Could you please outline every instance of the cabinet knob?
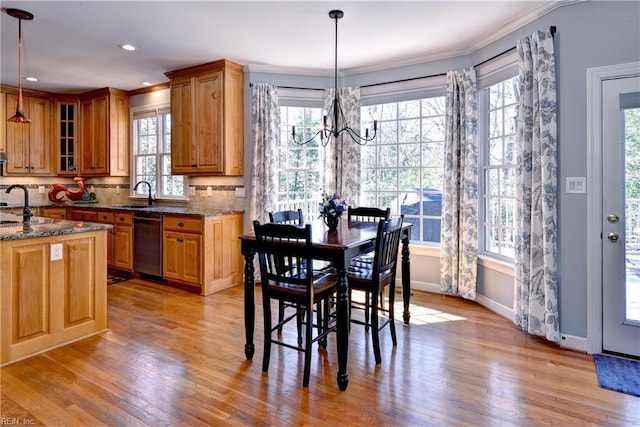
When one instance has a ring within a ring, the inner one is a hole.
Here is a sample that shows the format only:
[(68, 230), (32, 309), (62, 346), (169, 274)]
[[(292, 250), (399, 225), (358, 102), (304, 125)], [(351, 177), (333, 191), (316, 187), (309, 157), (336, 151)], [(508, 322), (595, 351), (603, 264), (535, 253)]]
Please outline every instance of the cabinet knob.
[(185, 225), (181, 222), (179, 223), (178, 224), (179, 227), (183, 227)]

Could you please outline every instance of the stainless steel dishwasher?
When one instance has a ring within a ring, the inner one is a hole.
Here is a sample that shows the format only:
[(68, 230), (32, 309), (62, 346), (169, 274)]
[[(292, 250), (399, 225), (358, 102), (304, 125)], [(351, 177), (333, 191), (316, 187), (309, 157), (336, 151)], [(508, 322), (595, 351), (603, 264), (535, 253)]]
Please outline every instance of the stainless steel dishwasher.
[(162, 248), (162, 215), (157, 213), (147, 212), (135, 212), (133, 217), (134, 223), (134, 270), (137, 272), (161, 278), (163, 274), (162, 261), (163, 257)]

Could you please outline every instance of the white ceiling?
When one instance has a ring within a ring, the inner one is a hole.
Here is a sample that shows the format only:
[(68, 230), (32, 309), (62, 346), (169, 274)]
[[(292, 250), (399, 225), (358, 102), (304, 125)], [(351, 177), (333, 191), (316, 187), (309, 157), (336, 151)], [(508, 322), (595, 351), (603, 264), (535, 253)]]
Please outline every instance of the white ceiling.
[[(17, 48), (18, 20), (6, 14), (6, 8), (23, 9), (35, 15), (33, 21), (22, 21), (23, 47), (22, 75), (39, 77), (38, 83), (23, 81), (23, 87), (54, 92), (79, 92), (107, 86), (130, 90), (142, 87), (141, 82), (163, 83), (167, 81), (163, 72), (225, 58), (244, 64), (332, 73), (334, 65), (334, 21), (327, 16), (331, 9), (342, 9), (346, 15), (338, 22), (338, 66), (342, 75), (468, 54), (562, 4), (571, 2), (561, 1), (241, 1), (21, 1), (1, 1), (1, 84), (18, 86)], [(134, 44), (139, 50), (128, 53), (117, 46), (124, 43)]]

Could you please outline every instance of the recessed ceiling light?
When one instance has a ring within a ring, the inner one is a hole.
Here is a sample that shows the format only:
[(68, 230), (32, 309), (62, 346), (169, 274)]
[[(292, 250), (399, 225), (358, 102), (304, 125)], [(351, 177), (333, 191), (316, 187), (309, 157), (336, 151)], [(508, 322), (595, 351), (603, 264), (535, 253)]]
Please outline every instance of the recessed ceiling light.
[(38, 80), (38, 78), (30, 76), (26, 76), (28, 77), (25, 77), (25, 80), (32, 82), (37, 82)]
[(145, 81), (140, 83), (144, 86), (152, 86), (152, 83), (147, 81)]
[(137, 48), (134, 46), (130, 44), (124, 44), (120, 45), (121, 48), (128, 51), (135, 51)]

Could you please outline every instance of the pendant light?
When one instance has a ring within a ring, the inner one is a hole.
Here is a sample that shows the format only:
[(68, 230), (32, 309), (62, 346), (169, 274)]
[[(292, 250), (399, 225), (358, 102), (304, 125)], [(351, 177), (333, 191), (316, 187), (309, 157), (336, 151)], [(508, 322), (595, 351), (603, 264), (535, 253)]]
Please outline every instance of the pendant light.
[[(296, 139), (296, 133), (295, 126), (292, 127), (292, 140), (297, 144), (306, 144), (315, 140), (317, 136), (320, 136), (320, 141), (323, 146), (327, 145), (331, 137), (337, 139), (340, 134), (345, 133), (350, 136), (353, 141), (360, 145), (363, 145), (375, 139), (377, 131), (377, 119), (373, 123), (373, 134), (369, 136), (369, 129), (365, 129), (365, 135), (361, 136), (357, 131), (347, 125), (345, 117), (339, 100), (337, 82), (338, 71), (337, 60), (338, 38), (338, 20), (344, 17), (344, 12), (340, 10), (331, 10), (328, 15), (335, 23), (335, 39), (334, 62), (334, 96), (328, 113), (323, 116), (321, 128), (310, 138), (305, 141)], [(327, 123), (330, 118), (331, 122)]]
[(18, 69), (19, 79), (18, 96), (16, 112), (13, 116), (8, 119), (9, 122), (18, 123), (31, 123), (31, 120), (26, 117), (23, 110), (22, 84), (21, 63), (22, 39), (21, 23), (23, 19), (26, 20), (32, 20), (34, 16), (29, 12), (17, 9), (6, 8), (6, 13), (11, 16), (18, 19), (19, 24), (18, 39)]

